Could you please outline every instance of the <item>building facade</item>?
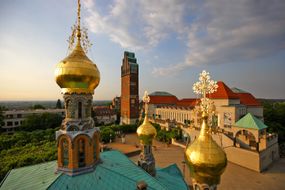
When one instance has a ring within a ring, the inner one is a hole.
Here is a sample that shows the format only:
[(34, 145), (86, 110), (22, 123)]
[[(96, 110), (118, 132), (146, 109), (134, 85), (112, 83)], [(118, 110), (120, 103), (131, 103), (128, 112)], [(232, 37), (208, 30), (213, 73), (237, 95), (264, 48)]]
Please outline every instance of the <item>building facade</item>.
[(60, 116), (64, 117), (65, 113), (64, 109), (37, 109), (35, 110), (13, 110), (5, 111), (3, 112), (4, 120), (4, 124), (2, 127), (3, 130), (7, 133), (12, 133), (16, 130), (15, 129), (21, 126), (26, 118), (32, 115), (39, 115), (45, 113), (52, 113), (62, 115)]
[(121, 72), (121, 121), (119, 121), (123, 124), (134, 124), (138, 121), (139, 115), (139, 93), (138, 95), (139, 82), (138, 78), (139, 72), (139, 68), (137, 63), (137, 59), (135, 58), (135, 54), (131, 52), (124, 52), (124, 57), (122, 61)]
[(103, 106), (96, 106), (94, 107), (93, 108), (94, 115), (93, 117), (95, 121), (95, 124), (102, 125), (106, 125), (115, 123), (117, 119), (117, 115), (114, 109), (109, 108), (111, 107)]
[[(217, 82), (218, 87), (217, 91), (207, 96), (212, 104), (212, 109), (208, 121), (214, 134), (212, 135), (215, 141), (222, 147), (227, 147), (226, 151), (228, 156), (228, 160), (244, 167), (252, 169), (259, 172), (264, 170), (273, 162), (279, 158), (278, 143), (278, 138), (277, 134), (270, 134), (266, 129), (268, 128), (263, 123), (263, 108), (259, 101), (250, 93), (237, 88), (230, 89), (226, 84), (221, 81)], [(187, 99), (177, 100), (174, 106), (174, 101), (169, 101), (169, 96), (166, 100), (165, 96), (161, 96), (157, 96), (152, 106), (153, 110), (152, 121), (157, 123), (167, 130), (171, 128), (178, 127), (182, 128), (184, 136), (190, 136), (186, 138), (191, 142), (199, 136), (200, 127), (202, 123), (201, 116), (199, 113), (200, 105), (200, 101), (196, 99)], [(242, 156), (235, 156), (237, 155), (244, 155)]]
[[(236, 88), (230, 89), (223, 81), (218, 81), (218, 90), (214, 93), (209, 95), (208, 97), (214, 106), (214, 111), (209, 119), (213, 126), (217, 127), (222, 130), (231, 134), (233, 133), (232, 129), (232, 125), (248, 113), (252, 114), (259, 119), (263, 120), (263, 108), (256, 98), (251, 94)], [(158, 119), (166, 121), (174, 121), (179, 124), (190, 124), (195, 127), (199, 127), (201, 123), (200, 116), (198, 113), (200, 101), (196, 99), (190, 99), (192, 98), (178, 100), (174, 95), (163, 96), (163, 95), (155, 93), (155, 101), (150, 102), (150, 105), (152, 113), (152, 119)]]

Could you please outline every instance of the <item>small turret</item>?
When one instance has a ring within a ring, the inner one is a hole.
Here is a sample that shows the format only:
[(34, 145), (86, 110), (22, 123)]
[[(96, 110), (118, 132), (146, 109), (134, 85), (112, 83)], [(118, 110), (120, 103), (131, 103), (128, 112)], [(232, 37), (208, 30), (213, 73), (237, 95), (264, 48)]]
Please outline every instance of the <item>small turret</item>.
[(155, 160), (152, 153), (152, 142), (157, 133), (156, 130), (153, 125), (149, 122), (148, 117), (148, 103), (150, 102), (150, 98), (147, 93), (146, 91), (143, 98), (143, 102), (145, 103), (145, 116), (143, 124), (142, 124), (138, 127), (137, 132), (140, 142), (142, 150), (138, 163), (139, 166), (141, 167), (150, 174), (154, 176), (155, 176)]

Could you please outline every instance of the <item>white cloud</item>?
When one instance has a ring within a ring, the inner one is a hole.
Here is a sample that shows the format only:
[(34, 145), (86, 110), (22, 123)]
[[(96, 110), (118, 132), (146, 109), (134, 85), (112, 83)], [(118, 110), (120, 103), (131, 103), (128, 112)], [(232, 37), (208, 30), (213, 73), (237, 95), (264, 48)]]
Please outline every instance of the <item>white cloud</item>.
[[(185, 67), (189, 66), (198, 65), (223, 64), (241, 62), (243, 61), (248, 62), (268, 56), (269, 56), (279, 51), (284, 51), (285, 47), (285, 2), (280, 0), (270, 1), (253, 1), (241, 0), (237, 1), (220, 0), (218, 1), (207, 1), (207, 3), (203, 4), (194, 12), (197, 16), (195, 21), (191, 24), (191, 28), (188, 37), (188, 53), (185, 59)], [(177, 71), (176, 64), (167, 68), (169, 72), (173, 71), (173, 72)], [(157, 73), (166, 69), (165, 68), (156, 69)]]
[(90, 15), (87, 20), (87, 22), (92, 32), (107, 34), (111, 40), (124, 48), (139, 49), (150, 49), (156, 46), (162, 41), (174, 36), (185, 41), (187, 53), (181, 60), (181, 62), (175, 65), (168, 65), (171, 63), (165, 63), (168, 67), (154, 68), (153, 74), (166, 75), (176, 73), (188, 67), (195, 65), (225, 64), (239, 62), (249, 62), (263, 57), (270, 56), (279, 51), (284, 51), (285, 45), (285, 0), (226, 0), (206, 1), (204, 2), (192, 0), (155, 0), (157, 1), (145, 0), (130, 1), (124, 0), (114, 0), (106, 11), (100, 11), (94, 2), (88, 0), (84, 3), (87, 8)]
[(94, 2), (89, 0), (84, 2), (85, 5), (91, 15), (87, 18), (87, 22), (92, 32), (107, 34), (113, 42), (117, 43), (124, 48), (140, 49), (154, 47), (162, 40), (168, 37), (169, 32), (178, 32), (181, 36), (185, 28), (183, 19), (187, 2), (186, 0), (172, 1), (158, 0), (160, 1), (141, 0), (137, 1), (115, 0), (110, 6), (108, 10), (103, 13), (100, 13)]

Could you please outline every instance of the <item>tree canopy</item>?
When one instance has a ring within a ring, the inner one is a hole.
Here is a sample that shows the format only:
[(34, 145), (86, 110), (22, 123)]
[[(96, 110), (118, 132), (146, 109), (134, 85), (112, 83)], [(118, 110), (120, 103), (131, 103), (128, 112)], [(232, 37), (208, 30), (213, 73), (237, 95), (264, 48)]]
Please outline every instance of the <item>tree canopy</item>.
[(28, 116), (26, 120), (25, 119), (23, 125), (18, 129), (20, 130), (27, 131), (31, 131), (36, 130), (54, 128), (59, 127), (62, 121), (62, 117), (58, 114), (54, 113), (42, 113), (44, 114), (36, 115), (32, 115)]
[(277, 133), (279, 138), (279, 143), (285, 142), (285, 102), (275, 102), (265, 101), (263, 102), (264, 110), (264, 121), (265, 123), (268, 127), (268, 131), (271, 132)]
[(56, 108), (58, 109), (62, 109), (62, 104), (60, 99), (58, 99), (56, 103)]
[(43, 105), (39, 104), (35, 104), (32, 108), (33, 109), (46, 109)]

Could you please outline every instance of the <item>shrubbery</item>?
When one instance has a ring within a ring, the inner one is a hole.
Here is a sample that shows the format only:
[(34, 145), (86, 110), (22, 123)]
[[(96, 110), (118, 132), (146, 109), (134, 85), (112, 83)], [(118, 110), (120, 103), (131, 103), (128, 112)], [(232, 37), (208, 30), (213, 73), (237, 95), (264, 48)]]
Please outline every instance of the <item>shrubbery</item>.
[(19, 129), (19, 130), (28, 131), (32, 131), (42, 129), (47, 129), (59, 127), (61, 123), (63, 118), (58, 114), (52, 113), (42, 113), (44, 114), (36, 115), (32, 115), (28, 117), (27, 118)]
[(0, 181), (2, 180), (8, 171), (14, 168), (35, 164), (47, 161), (55, 160), (57, 156), (56, 144), (55, 137), (55, 132), (58, 128), (56, 129), (39, 130), (32, 132), (17, 132), (13, 135), (9, 135), (1, 134), (0, 137)]
[(115, 138), (115, 133), (113, 129), (112, 128), (108, 126), (109, 127), (101, 127), (100, 135), (101, 141), (105, 143), (109, 143), (110, 142), (110, 138), (113, 142)]
[(183, 139), (182, 138), (182, 130), (179, 128), (172, 128), (168, 131), (164, 130), (166, 129), (161, 129), (160, 125), (158, 124), (153, 124), (153, 125), (156, 129), (157, 130), (157, 134), (156, 139), (159, 141), (164, 142), (169, 144), (171, 143), (171, 139), (173, 138), (177, 140)]

